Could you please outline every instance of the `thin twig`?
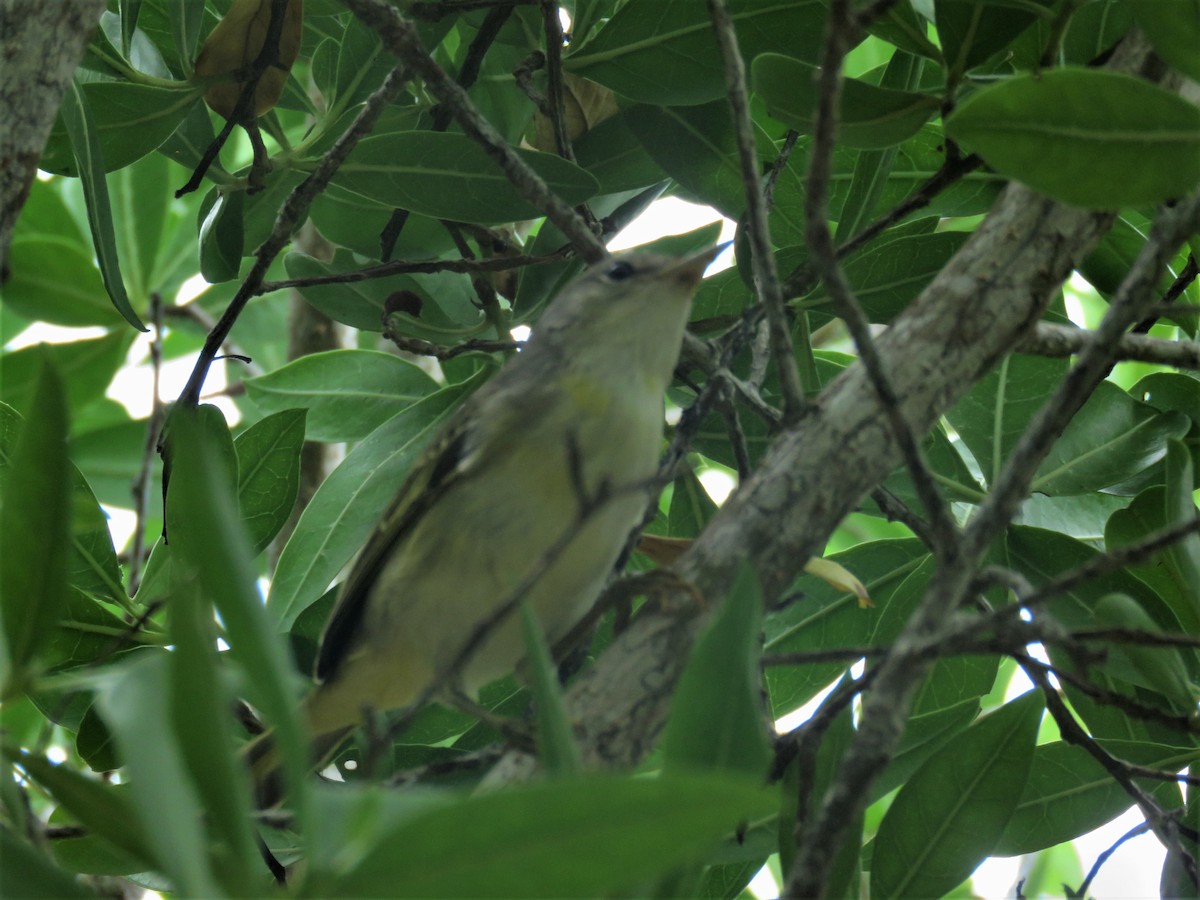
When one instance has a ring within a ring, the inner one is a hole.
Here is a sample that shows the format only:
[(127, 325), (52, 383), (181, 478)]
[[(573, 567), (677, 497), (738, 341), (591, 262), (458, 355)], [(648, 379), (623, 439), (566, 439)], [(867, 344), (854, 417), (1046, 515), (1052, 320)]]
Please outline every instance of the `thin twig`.
[(207, 171), (220, 152), (236, 125), (240, 124), (244, 126), (254, 145), (254, 160), (249, 179), (251, 190), (257, 190), (256, 182), (261, 179), (265, 153), (253, 114), (257, 98), (257, 88), (262, 77), (268, 69), (279, 63), (279, 52), (288, 0), (271, 0), (270, 17), (261, 49), (246, 71), (242, 89), (234, 108), (222, 129), (206, 149), (199, 163), (186, 184), (175, 192), (175, 197), (179, 198), (198, 189)]
[(152, 469), (163, 417), (163, 406), (160, 393), (163, 329), (163, 304), (161, 295), (156, 291), (150, 294), (150, 315), (153, 334), (149, 349), (149, 356), (152, 373), (151, 388), (151, 410), (147, 422), (141, 463), (131, 488), (134, 503), (135, 523), (129, 557), (128, 593), (131, 597), (136, 595), (140, 582), (146, 536), (146, 520), (148, 512)]
[(354, 283), (402, 274), (414, 274), (448, 272), (470, 274), (506, 271), (560, 260), (565, 256), (562, 251), (534, 256), (500, 256), (478, 259), (395, 260), (343, 273), (262, 282), (255, 294), (264, 294), (283, 289)]
[[(512, 4), (502, 2), (492, 5), (470, 44), (457, 77), (458, 84), (465, 90), (470, 88), (478, 78), (485, 56), (514, 9)], [(387, 263), (390, 259), (396, 244), (410, 216), (410, 211), (406, 209), (394, 209), (380, 234), (380, 260)], [(437, 106), (432, 111), (432, 126), (430, 130), (434, 132), (445, 132), (453, 120), (452, 112), (446, 106)]]
[(1146, 818), (1148, 826), (1166, 847), (1178, 853), (1190, 878), (1200, 885), (1196, 862), (1180, 841), (1177, 823), (1172, 815), (1162, 809), (1152, 797), (1137, 784), (1124, 764), (1109, 753), (1084, 731), (1049, 680), (1046, 666), (1031, 657), (1018, 655), (1017, 660), (1026, 674), (1044, 696), (1047, 708), (1054, 720), (1064, 740), (1086, 751), (1122, 788), (1137, 805)]
[(258, 290), (271, 263), (290, 239), (293, 230), (301, 221), (313, 199), (325, 188), (333, 176), (358, 143), (374, 126), (379, 117), (408, 81), (408, 73), (401, 67), (392, 70), (381, 85), (368, 99), (351, 125), (339, 138), (306, 179), (294, 188), (285, 200), (277, 216), (271, 232), (255, 252), (253, 265), (220, 319), (208, 336), (179, 401), (183, 406), (193, 406), (197, 404), (211, 364), (245, 306)]
[(853, 338), (865, 370), (871, 381), (901, 452), (918, 496), (928, 517), (935, 555), (943, 559), (955, 555), (959, 540), (957, 526), (925, 460), (919, 441), (900, 408), (900, 402), (871, 335), (870, 326), (837, 259), (837, 253), (827, 219), (829, 187), (837, 126), (837, 111), (841, 90), (841, 66), (854, 34), (854, 27), (849, 0), (833, 0), (818, 82), (818, 104), (815, 112), (805, 199), (806, 234), (813, 263)]
[(422, 45), (415, 28), (395, 7), (381, 0), (345, 0), (346, 4), (361, 21), (378, 34), (388, 48), (423, 80), (428, 90), (451, 111), (467, 135), (477, 142), (496, 163), (523, 197), (545, 213), (548, 219), (567, 236), (581, 257), (592, 264), (608, 256), (604, 245), (574, 210), (561, 200), (512, 148), (472, 103), (467, 94), (432, 58)]
[(1014, 448), (986, 498), (976, 511), (965, 532), (968, 556), (978, 558), (1016, 513), (1040, 464), (1061, 432), (1064, 423), (1070, 421), (1111, 367), (1118, 346), (1126, 330), (1142, 317), (1144, 309), (1156, 302), (1155, 289), (1160, 273), (1182, 242), (1200, 226), (1200, 192), (1157, 215), (1150, 235), (1121, 284), (1103, 320), (1049, 400), (1040, 408)]
[[(732, 111), (744, 195), (746, 200), (746, 215), (755, 285), (760, 304), (764, 307), (769, 325), (772, 351), (779, 377), (785, 423), (793, 423), (799, 420), (808, 408), (803, 385), (794, 355), (781, 286), (770, 237), (767, 204), (761, 182), (754, 135), (754, 125), (750, 114), (745, 67), (738, 44), (731, 16), (724, 0), (707, 0), (724, 68), (728, 100)], [(816, 391), (816, 385), (809, 385), (810, 390)]]

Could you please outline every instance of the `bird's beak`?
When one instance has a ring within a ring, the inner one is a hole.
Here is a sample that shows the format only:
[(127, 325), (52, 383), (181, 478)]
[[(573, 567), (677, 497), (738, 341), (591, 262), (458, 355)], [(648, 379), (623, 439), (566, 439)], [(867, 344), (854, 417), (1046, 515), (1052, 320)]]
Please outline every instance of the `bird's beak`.
[(673, 279), (685, 284), (690, 288), (695, 287), (700, 281), (709, 264), (722, 252), (732, 244), (731, 240), (697, 252), (681, 259), (667, 270), (664, 274)]

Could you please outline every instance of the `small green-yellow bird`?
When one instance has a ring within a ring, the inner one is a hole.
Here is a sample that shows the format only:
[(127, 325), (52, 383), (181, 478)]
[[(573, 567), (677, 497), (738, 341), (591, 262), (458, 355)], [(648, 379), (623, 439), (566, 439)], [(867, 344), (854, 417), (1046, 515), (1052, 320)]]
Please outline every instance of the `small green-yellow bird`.
[[(318, 683), (304, 707), (309, 727), (322, 754), (363, 721), (365, 711), (381, 712), (409, 706), (433, 685), (472, 691), (513, 670), (526, 651), (517, 614), (497, 621), (456, 673), (448, 673), (482, 622), (520, 593), (551, 643), (563, 636), (593, 604), (650, 500), (648, 488), (661, 456), (664, 418), (663, 396), (677, 361), (694, 290), (720, 246), (681, 259), (645, 253), (622, 254), (600, 262), (564, 289), (537, 322), (531, 338), (500, 372), (464, 403), (414, 468), (353, 567), (322, 638), (315, 670)], [(264, 742), (251, 755), (259, 780), (278, 764)]]

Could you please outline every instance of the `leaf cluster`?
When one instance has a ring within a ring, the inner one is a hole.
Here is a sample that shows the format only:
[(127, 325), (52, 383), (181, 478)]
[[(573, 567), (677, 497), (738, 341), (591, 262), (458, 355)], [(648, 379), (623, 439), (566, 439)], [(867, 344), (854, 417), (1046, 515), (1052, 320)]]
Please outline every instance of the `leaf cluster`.
[[(694, 301), (692, 337), (669, 401), (684, 412), (670, 431), (663, 491), (646, 531), (691, 541), (720, 513), (713, 481), (745, 482), (783, 445), (790, 403), (806, 406), (862, 363), (837, 287), (818, 278), (810, 210), (820, 194), (842, 272), (873, 334), (906, 319), (969, 243), (1010, 181), (1076, 207), (1110, 211), (1111, 222), (1032, 324), (1095, 326), (1124, 295), (1137, 258), (1157, 240), (1158, 209), (1200, 188), (1200, 108), (1169, 87), (1178, 74), (1199, 79), (1200, 13), (1194, 0), (919, 0), (857, 4), (835, 104), (821, 86), (828, 26), (842, 0), (727, 0), (749, 90), (750, 132), (729, 111), (730, 73), (701, 0), (565, 0), (547, 3), (306, 1), (299, 55), (273, 108), (222, 147), (196, 192), (178, 195), (223, 126), (207, 107), (193, 59), (231, 3), (111, 0), (54, 123), (15, 235), (0, 314), (5, 341), (34, 324), (91, 329), (83, 337), (0, 352), (0, 612), (3, 624), (0, 894), (86, 897), (102, 877), (119, 876), (149, 888), (205, 896), (288, 893), (311, 896), (739, 896), (765, 866), (785, 885), (801, 851), (796, 836), (840, 790), (864, 795), (824, 871), (829, 896), (940, 896), (958, 892), (986, 857), (1042, 853), (1025, 894), (1086, 883), (1068, 842), (1137, 805), (1168, 850), (1163, 895), (1195, 891), (1200, 623), (1200, 533), (1195, 529), (1200, 443), (1200, 371), (1120, 360), (1052, 432), (1018, 505), (985, 552), (956, 628), (923, 649), (928, 666), (900, 715), (904, 735), (861, 788), (838, 780), (846, 753), (873, 733), (857, 706), (947, 564), (924, 500), (932, 487), (956, 527), (970, 522), (1006, 478), (1016, 452), (1073, 370), (1034, 341), (997, 359), (914, 439), (928, 472), (898, 464), (825, 536), (827, 553), (867, 585), (872, 605), (793, 567), (780, 597), (761, 592), (779, 576), (745, 565), (725, 598), (706, 598), (662, 734), (651, 728), (636, 772), (583, 775), (600, 753), (578, 741), (561, 689), (620, 638), (631, 609), (598, 610), (599, 626), (562, 668), (529, 628), (530, 671), (487, 687), (469, 712), (435, 705), (403, 718), (377, 717), (331, 760), (338, 784), (307, 778), (307, 739), (295, 712), (341, 575), (439, 424), (496, 369), (501, 346), (583, 268), (590, 249), (547, 211), (547, 191), (607, 241), (659, 196), (706, 204), (737, 223), (736, 265), (705, 280)], [(751, 148), (751, 188), (769, 196), (769, 245), (783, 286), (786, 335), (804, 396), (792, 397), (762, 339), (743, 148)], [(1199, 240), (1194, 233), (1153, 277), (1157, 300), (1137, 327), (1163, 345), (1195, 345)], [(256, 812), (238, 749), (263, 724), (277, 731), (295, 789), (285, 815)], [(110, 395), (131, 362), (147, 379), (201, 356), (177, 407), (136, 416)], [(545, 776), (530, 784), (473, 794), (514, 732), (536, 745)], [(397, 9), (465, 102), (415, 77), (383, 26)], [(301, 303), (347, 337), (345, 345), (299, 356), (287, 338)], [(1141, 30), (1160, 59), (1152, 78), (1104, 67)], [(467, 123), (476, 113), (534, 177), (512, 180)], [(718, 227), (697, 222), (653, 248), (682, 255), (713, 243)], [(223, 353), (228, 416), (196, 400), (216, 354)], [(345, 447), (328, 477), (310, 478), (303, 457), (314, 444)], [(120, 547), (109, 530), (108, 510), (132, 511), (136, 536)], [(809, 724), (780, 737), (769, 724), (804, 709)], [(833, 139), (828, 178), (809, 176)], [(1012, 698), (1018, 669), (1035, 688)], [(560, 6), (572, 23), (564, 41), (556, 30)], [(938, 359), (911, 361), (936, 380)], [(170, 448), (167, 477), (153, 447)]]

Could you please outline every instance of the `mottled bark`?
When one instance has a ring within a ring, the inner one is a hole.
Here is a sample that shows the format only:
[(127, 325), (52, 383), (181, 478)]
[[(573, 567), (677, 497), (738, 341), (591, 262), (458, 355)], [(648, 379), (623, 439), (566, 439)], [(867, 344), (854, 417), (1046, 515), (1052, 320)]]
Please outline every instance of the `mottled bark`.
[(0, 0), (0, 175), (0, 284), (7, 280), (9, 248), (15, 223), (25, 202), (37, 170), (37, 164), (52, 127), (63, 96), (105, 5), (106, 0)]

